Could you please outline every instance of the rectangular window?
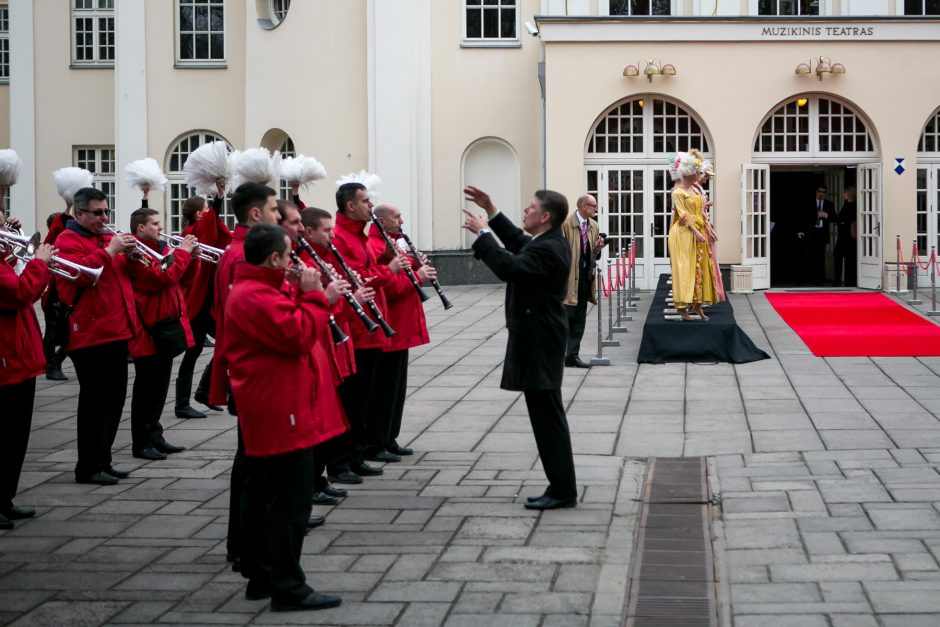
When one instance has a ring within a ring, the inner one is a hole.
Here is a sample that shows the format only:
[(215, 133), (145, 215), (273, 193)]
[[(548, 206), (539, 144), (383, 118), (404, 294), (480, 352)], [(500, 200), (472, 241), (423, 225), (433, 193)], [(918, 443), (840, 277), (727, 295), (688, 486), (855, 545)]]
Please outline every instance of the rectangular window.
[(73, 39), (73, 48), (72, 61), (74, 65), (90, 66), (113, 67), (115, 54), (114, 11), (113, 0), (73, 0), (72, 11)]
[(468, 43), (495, 43), (518, 42), (518, 13), (516, 0), (465, 0), (464, 21), (464, 41)]
[(86, 169), (94, 175), (94, 186), (108, 195), (108, 207), (113, 211), (115, 207), (116, 179), (115, 174), (115, 151), (114, 146), (74, 146), (73, 151), (73, 166)]
[(0, 84), (5, 84), (9, 83), (10, 54), (9, 39), (9, 10), (8, 5), (0, 5)]
[(667, 16), (671, 15), (671, 0), (609, 0), (609, 15), (656, 16)]
[(922, 16), (935, 15), (940, 15), (940, 0), (904, 0), (904, 15)]
[(178, 63), (183, 64), (223, 64), (225, 59), (224, 40), (224, 0), (178, 0), (177, 30), (178, 38)]
[(820, 15), (820, 6), (821, 0), (758, 0), (758, 15), (781, 16), (816, 16)]

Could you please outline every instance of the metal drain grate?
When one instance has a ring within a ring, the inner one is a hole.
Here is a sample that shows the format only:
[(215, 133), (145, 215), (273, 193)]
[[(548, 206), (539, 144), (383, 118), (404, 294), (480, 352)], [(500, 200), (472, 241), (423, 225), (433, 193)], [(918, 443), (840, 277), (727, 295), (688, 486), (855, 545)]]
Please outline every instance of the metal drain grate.
[(700, 458), (650, 458), (640, 515), (636, 549), (634, 553), (631, 587), (627, 609), (626, 627), (714, 627), (718, 625), (713, 562), (710, 539), (705, 459)]

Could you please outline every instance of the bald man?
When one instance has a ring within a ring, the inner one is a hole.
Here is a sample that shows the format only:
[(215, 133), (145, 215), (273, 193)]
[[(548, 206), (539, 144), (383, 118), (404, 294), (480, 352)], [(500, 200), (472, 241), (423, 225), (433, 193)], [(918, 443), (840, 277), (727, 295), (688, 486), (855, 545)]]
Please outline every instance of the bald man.
[(568, 279), (568, 285), (564, 303), (567, 316), (569, 333), (565, 367), (589, 368), (589, 365), (580, 359), (579, 352), (585, 326), (587, 302), (596, 303), (596, 282), (595, 261), (596, 253), (607, 244), (599, 235), (599, 227), (595, 218), (597, 213), (597, 202), (594, 196), (586, 194), (578, 198), (576, 209), (565, 221), (562, 226), (562, 232), (568, 244), (571, 257)]

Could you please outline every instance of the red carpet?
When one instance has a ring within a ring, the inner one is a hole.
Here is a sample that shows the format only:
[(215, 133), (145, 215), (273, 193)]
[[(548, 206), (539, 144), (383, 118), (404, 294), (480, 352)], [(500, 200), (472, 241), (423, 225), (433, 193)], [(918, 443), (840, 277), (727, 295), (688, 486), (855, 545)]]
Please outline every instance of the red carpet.
[(767, 299), (784, 320), (800, 337), (814, 355), (822, 357), (844, 356), (940, 356), (940, 326), (903, 307), (881, 293), (766, 293)]

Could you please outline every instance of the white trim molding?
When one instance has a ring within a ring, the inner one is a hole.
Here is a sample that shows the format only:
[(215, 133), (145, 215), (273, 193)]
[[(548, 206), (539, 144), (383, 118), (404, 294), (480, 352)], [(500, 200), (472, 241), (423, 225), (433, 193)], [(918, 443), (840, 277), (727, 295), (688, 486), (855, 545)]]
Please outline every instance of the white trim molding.
[(32, 0), (9, 0), (10, 16), (10, 127), (11, 148), (16, 150), (22, 161), (22, 165), (17, 185), (11, 186), (11, 214), (21, 221), (23, 230), (28, 233), (36, 232), (36, 139), (34, 43), (34, 6)]
[(130, 162), (148, 157), (148, 133), (146, 61), (146, 23), (145, 0), (123, 0), (115, 5), (115, 157), (116, 197), (111, 220), (122, 229), (126, 228), (131, 211), (139, 207), (140, 194), (126, 181), (125, 168)]

